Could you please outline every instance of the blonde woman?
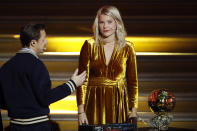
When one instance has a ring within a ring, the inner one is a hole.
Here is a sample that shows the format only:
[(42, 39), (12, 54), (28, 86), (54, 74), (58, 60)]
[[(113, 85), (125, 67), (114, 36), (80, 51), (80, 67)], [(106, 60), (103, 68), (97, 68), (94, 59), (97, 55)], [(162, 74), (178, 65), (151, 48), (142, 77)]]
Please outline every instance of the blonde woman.
[(124, 123), (131, 119), (132, 124), (135, 120), (130, 118), (137, 118), (138, 94), (138, 84), (137, 75), (136, 56), (134, 48), (132, 43), (125, 40), (126, 33), (122, 19), (119, 12), (117, 8), (113, 6), (104, 6), (98, 10), (93, 26), (94, 35), (93, 39), (86, 40), (83, 46), (80, 53), (79, 64), (79, 73), (80, 73), (86, 70), (86, 79), (83, 85), (77, 89), (78, 118), (79, 125), (84, 123), (89, 124), (96, 124), (119, 123)]

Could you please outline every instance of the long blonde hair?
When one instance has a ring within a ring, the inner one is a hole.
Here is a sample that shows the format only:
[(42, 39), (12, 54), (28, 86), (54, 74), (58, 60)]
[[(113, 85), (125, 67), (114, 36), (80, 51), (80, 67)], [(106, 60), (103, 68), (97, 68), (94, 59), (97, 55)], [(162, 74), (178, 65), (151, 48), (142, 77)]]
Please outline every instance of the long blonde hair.
[(125, 38), (127, 34), (125, 29), (124, 24), (123, 22), (119, 11), (116, 7), (112, 6), (104, 6), (100, 8), (97, 12), (97, 14), (92, 28), (93, 28), (95, 43), (95, 44), (99, 45), (100, 41), (102, 44), (102, 38), (100, 33), (99, 30), (98, 21), (99, 23), (99, 16), (103, 14), (106, 15), (110, 16), (115, 20), (116, 24), (116, 30), (115, 34), (118, 46), (118, 50), (120, 50), (125, 46), (126, 42)]

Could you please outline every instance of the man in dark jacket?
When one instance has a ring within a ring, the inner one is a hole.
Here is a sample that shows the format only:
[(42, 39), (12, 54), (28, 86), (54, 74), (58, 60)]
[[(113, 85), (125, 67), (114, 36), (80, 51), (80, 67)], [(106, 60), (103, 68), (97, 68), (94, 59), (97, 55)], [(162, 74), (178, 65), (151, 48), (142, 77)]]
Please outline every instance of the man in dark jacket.
[(20, 34), (20, 38), (23, 48), (13, 57), (2, 66), (0, 70), (0, 100), (1, 108), (8, 110), (8, 116), (11, 118), (10, 123), (10, 130), (31, 131), (51, 131), (52, 129), (51, 125), (49, 122), (49, 105), (69, 95), (79, 86), (84, 82), (86, 75), (86, 71), (78, 75), (78, 70), (76, 70), (69, 81), (51, 90), (51, 82), (48, 71), (43, 62), (39, 59), (38, 55), (43, 52), (44, 52), (46, 44), (48, 43), (46, 39), (46, 34), (44, 25), (38, 24), (28, 24), (21, 28)]

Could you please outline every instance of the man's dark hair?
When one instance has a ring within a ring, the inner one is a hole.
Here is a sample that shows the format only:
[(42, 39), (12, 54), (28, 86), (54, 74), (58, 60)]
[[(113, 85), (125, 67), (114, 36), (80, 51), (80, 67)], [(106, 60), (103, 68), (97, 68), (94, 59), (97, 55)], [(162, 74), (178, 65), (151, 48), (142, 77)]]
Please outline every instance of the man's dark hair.
[(34, 24), (30, 23), (32, 24), (27, 24), (22, 27), (21, 26), (20, 35), (20, 39), (23, 47), (29, 47), (30, 45), (31, 40), (39, 40), (40, 36), (40, 32), (41, 30), (45, 30), (45, 26), (42, 24)]

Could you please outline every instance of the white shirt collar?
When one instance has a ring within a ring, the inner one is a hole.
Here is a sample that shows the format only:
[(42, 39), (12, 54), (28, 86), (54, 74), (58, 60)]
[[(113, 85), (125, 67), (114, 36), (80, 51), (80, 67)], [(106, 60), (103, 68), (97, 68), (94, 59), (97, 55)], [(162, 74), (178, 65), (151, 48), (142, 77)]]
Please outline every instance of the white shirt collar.
[(35, 52), (35, 51), (29, 48), (25, 48), (27, 47), (23, 48), (17, 52), (20, 53), (29, 53), (36, 57), (38, 59), (39, 58)]

